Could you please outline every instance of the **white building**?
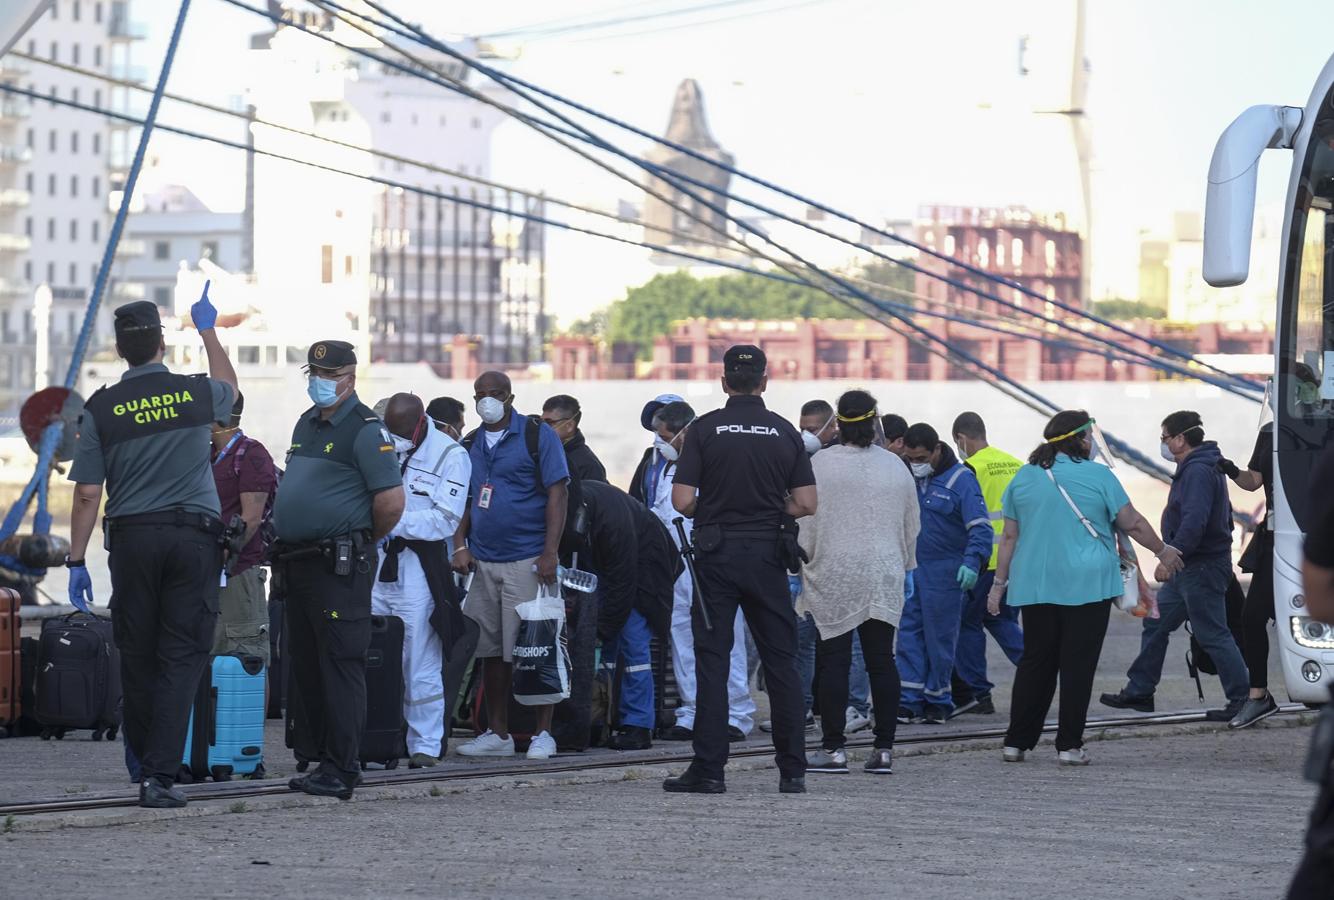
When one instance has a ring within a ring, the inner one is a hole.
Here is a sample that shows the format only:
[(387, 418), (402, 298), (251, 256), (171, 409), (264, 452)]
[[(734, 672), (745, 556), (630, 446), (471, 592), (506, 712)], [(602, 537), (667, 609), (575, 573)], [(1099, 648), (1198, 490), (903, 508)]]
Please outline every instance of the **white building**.
[(1251, 276), (1244, 285), (1220, 289), (1209, 286), (1203, 279), (1202, 215), (1198, 212), (1174, 213), (1170, 237), (1149, 236), (1141, 241), (1140, 266), (1140, 301), (1165, 309), (1169, 321), (1187, 323), (1210, 322), (1274, 322), (1282, 224), (1282, 208), (1257, 210), (1251, 252)]
[(126, 233), (130, 240), (143, 247), (143, 252), (125, 261), (121, 268), (124, 278), (142, 286), (146, 298), (155, 301), (165, 315), (173, 314), (178, 273), (182, 267), (197, 267), (201, 260), (210, 260), (221, 269), (233, 272), (246, 272), (251, 265), (248, 258), (242, 212), (216, 212), (211, 210), (186, 187), (179, 185), (168, 185), (143, 197), (142, 205), (128, 219)]
[[(109, 203), (123, 175), (124, 155), (113, 161), (113, 148), (138, 134), (112, 126), (99, 116), (44, 101), (0, 96), (0, 337), (7, 351), (0, 358), (0, 416), (12, 415), (33, 389), (35, 368), (33, 298), (38, 284), (49, 284), (54, 300), (49, 319), (50, 349), (47, 371), (53, 382), (63, 378), (102, 257), (110, 220)], [(122, 78), (140, 76), (129, 64), (130, 46), (144, 31), (130, 21), (128, 0), (56, 0), (48, 11), (16, 44), (14, 50)], [(126, 88), (110, 88), (84, 77), (10, 55), (0, 59), (0, 80), (44, 95), (124, 109)], [(118, 304), (142, 297), (142, 290), (112, 271), (113, 279), (101, 308), (91, 348), (109, 344), (111, 312)], [(121, 241), (122, 259), (140, 249), (131, 242)]]
[[(542, 231), (513, 218), (403, 189), (259, 156), (255, 160), (255, 273), (266, 292), (280, 291), (304, 312), (295, 344), (340, 335), (370, 348), (371, 359), (448, 363), (456, 334), (469, 335), (482, 362), (526, 362), (540, 355)], [(490, 137), (504, 114), (489, 106), (340, 48), (291, 26), (256, 37), (250, 96), (258, 118), (288, 124), (362, 148), (398, 155), (483, 178), (490, 172)], [(437, 192), (522, 210), (525, 198), (483, 189), (457, 178), (259, 125), (254, 130), (256, 148)], [(287, 11), (289, 15), (347, 45), (367, 47), (408, 64), (367, 35), (321, 13)], [(464, 67), (446, 56), (413, 46), (434, 70), (465, 80)]]

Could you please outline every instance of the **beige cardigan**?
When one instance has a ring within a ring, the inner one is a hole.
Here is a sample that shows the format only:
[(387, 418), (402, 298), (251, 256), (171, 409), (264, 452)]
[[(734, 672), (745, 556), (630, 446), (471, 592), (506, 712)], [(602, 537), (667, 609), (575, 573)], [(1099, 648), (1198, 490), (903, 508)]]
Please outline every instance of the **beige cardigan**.
[(838, 445), (820, 451), (811, 459), (818, 491), (817, 514), (800, 520), (800, 543), (811, 558), (803, 569), (803, 588), (797, 603), (798, 614), (811, 613), (822, 640), (845, 634), (870, 617), (897, 626), (903, 609), (905, 572), (916, 567), (915, 548), (921, 522), (915, 481), (899, 457), (879, 447), (862, 448)]

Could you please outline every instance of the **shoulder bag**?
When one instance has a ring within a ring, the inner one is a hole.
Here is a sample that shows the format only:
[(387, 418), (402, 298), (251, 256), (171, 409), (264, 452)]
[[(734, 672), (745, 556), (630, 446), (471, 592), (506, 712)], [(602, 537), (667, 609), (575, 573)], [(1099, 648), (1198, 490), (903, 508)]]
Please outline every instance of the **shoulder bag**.
[(1064, 488), (1056, 481), (1053, 471), (1046, 469), (1047, 476), (1060, 492), (1069, 506), (1091, 537), (1112, 551), (1119, 561), (1123, 592), (1120, 597), (1113, 598), (1114, 604), (1123, 611), (1131, 611), (1139, 605), (1138, 569), (1136, 564), (1122, 557), (1117, 551), (1115, 545), (1109, 547), (1106, 541), (1082, 512)]

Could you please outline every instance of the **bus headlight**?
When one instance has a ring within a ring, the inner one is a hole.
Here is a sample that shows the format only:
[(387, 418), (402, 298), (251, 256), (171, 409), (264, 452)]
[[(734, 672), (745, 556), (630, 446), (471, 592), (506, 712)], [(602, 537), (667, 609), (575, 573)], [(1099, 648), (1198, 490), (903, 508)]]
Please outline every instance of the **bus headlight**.
[(1334, 627), (1308, 617), (1294, 616), (1290, 618), (1292, 638), (1300, 646), (1313, 649), (1334, 649)]
[(1313, 661), (1309, 660), (1302, 665), (1301, 672), (1304, 679), (1311, 683), (1315, 683), (1319, 682), (1321, 675), (1321, 668), (1319, 664)]

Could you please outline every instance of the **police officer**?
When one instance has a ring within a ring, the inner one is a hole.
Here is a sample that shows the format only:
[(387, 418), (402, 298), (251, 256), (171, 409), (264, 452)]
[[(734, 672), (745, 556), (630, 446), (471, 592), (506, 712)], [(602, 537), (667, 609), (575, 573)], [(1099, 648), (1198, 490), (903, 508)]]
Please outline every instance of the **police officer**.
[(288, 641), (293, 685), (304, 714), (294, 748), (320, 761), (314, 772), (291, 779), (290, 788), (314, 795), (349, 799), (359, 779), (359, 743), (366, 717), (365, 657), (370, 638), (371, 596), (377, 544), (399, 522), (406, 502), (393, 438), (370, 409), (360, 403), (355, 392), (357, 357), (350, 343), (329, 340), (313, 344), (308, 353), (308, 393), (314, 405), (299, 417), (286, 459), (286, 470), (275, 499), (275, 577), (285, 585)]
[(152, 808), (183, 807), (187, 798), (172, 785), (180, 767), (192, 703), (209, 654), (216, 625), (222, 560), (220, 506), (210, 467), (211, 423), (227, 424), (236, 395), (236, 374), (214, 331), (216, 312), (207, 297), (208, 284), (190, 313), (204, 343), (211, 377), (174, 374), (162, 363), (165, 347), (158, 307), (144, 300), (114, 310), (116, 351), (130, 366), (118, 383), (98, 390), (85, 404), (76, 454), (69, 477), (75, 484), (71, 524), (69, 601), (85, 612), (92, 601), (92, 584), (84, 561), (105, 483), (107, 496), (104, 525), (112, 586), (111, 611), (114, 637), (120, 651), (124, 733), (128, 748), (141, 765), (139, 805)]
[(737, 345), (725, 352), (722, 386), (729, 399), (724, 407), (700, 417), (686, 433), (673, 485), (672, 504), (682, 516), (693, 517), (697, 575), (708, 624), (698, 606), (691, 611), (698, 687), (692, 763), (681, 776), (665, 779), (664, 789), (671, 792), (724, 793), (723, 769), (728, 755), (728, 673), (734, 629), (728, 627), (740, 606), (758, 647), (770, 695), (780, 793), (805, 793), (804, 694), (796, 671), (797, 625), (789, 596), (786, 570), (794, 567), (795, 531), (782, 528), (785, 517), (803, 517), (816, 512), (816, 489), (810, 461), (796, 428), (766, 408), (761, 396), (767, 385), (765, 354), (757, 346)]

